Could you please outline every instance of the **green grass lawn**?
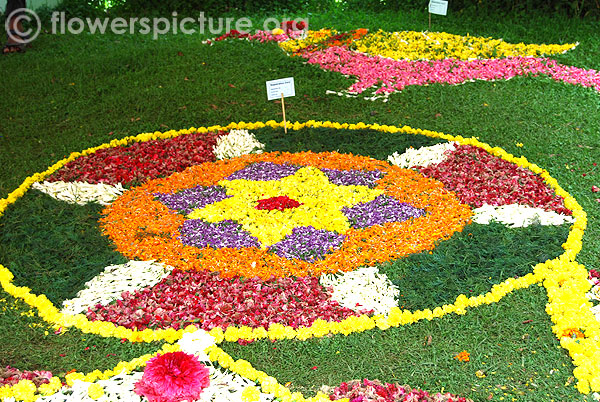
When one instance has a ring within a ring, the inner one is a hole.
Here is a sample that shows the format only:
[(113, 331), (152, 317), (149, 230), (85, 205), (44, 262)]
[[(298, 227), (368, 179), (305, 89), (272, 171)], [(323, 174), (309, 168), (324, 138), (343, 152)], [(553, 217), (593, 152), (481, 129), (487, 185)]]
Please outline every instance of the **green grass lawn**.
[[(591, 192), (592, 185), (600, 186), (600, 95), (591, 89), (555, 82), (547, 78), (522, 77), (505, 81), (412, 87), (391, 95), (387, 103), (325, 95), (325, 90), (343, 91), (353, 80), (306, 64), (287, 56), (274, 44), (226, 42), (211, 46), (202, 45), (200, 36), (169, 35), (156, 41), (141, 35), (42, 35), (24, 55), (0, 56), (2, 76), (0, 106), (0, 197), (5, 197), (27, 177), (76, 151), (129, 135), (241, 121), (281, 120), (280, 105), (266, 100), (265, 80), (294, 76), (297, 96), (286, 100), (289, 121), (323, 120), (403, 125), (477, 138), (516, 155), (522, 155), (547, 170), (584, 207), (589, 220), (579, 261), (589, 268), (599, 268), (600, 238), (600, 195)], [(243, 347), (232, 343), (223, 347), (236, 358), (244, 358), (308, 396), (324, 384), (333, 385), (355, 378), (377, 378), (383, 381), (404, 383), (432, 391), (445, 390), (477, 400), (560, 401), (588, 401), (573, 388), (572, 363), (551, 332), (551, 323), (543, 308), (547, 301), (544, 288), (536, 286), (509, 295), (499, 303), (469, 311), (465, 316), (452, 316), (383, 332), (377, 331), (345, 337), (340, 335), (306, 342), (258, 342)], [(72, 369), (83, 371), (112, 368), (118, 362), (158, 349), (160, 345), (134, 345), (71, 331), (58, 336), (23, 304), (0, 290), (0, 366), (10, 365), (22, 369), (50, 369), (57, 375)], [(502, 38), (510, 42), (543, 43), (581, 42), (575, 50), (555, 58), (565, 64), (600, 70), (600, 23), (541, 16), (523, 19), (505, 17), (453, 15), (433, 18), (433, 30)], [(309, 16), (310, 28), (427, 30), (427, 14), (398, 14), (332, 13)], [(61, 240), (16, 230), (21, 222), (36, 222), (16, 203), (0, 221), (0, 236), (19, 235), (22, 243), (50, 247)], [(22, 255), (29, 258), (36, 252), (0, 245), (0, 255)], [(471, 362), (462, 364), (451, 357), (464, 349), (471, 351)], [(22, 200), (41, 212), (45, 200)], [(43, 278), (32, 278), (38, 287), (53, 280), (50, 272)], [(315, 139), (315, 147), (327, 148), (333, 139)], [(474, 375), (479, 370), (485, 373), (484, 379)], [(85, 215), (76, 217), (87, 225)], [(82, 254), (87, 244), (78, 244)], [(384, 140), (374, 137), (375, 144)]]

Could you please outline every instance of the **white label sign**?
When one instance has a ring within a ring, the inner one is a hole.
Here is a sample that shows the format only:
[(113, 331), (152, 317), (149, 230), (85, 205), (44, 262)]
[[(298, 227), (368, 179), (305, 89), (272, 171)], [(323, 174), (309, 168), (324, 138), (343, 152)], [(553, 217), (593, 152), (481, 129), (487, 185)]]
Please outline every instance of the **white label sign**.
[(288, 97), (295, 96), (294, 80), (293, 76), (288, 78), (286, 78), (275, 80), (267, 81), (266, 84), (268, 100), (280, 99), (283, 93), (283, 97)]
[(448, 1), (440, 0), (430, 0), (429, 5), (429, 13), (433, 14), (442, 15), (447, 15)]

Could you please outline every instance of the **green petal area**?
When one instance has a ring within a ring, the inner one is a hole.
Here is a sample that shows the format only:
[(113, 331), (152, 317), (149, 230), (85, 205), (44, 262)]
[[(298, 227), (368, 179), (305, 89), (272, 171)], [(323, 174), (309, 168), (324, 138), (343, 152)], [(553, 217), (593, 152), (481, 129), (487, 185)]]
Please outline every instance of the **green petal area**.
[[(221, 346), (236, 359), (246, 359), (257, 369), (265, 371), (277, 378), (282, 383), (291, 382), (291, 388), (313, 396), (322, 384), (335, 386), (342, 382), (358, 378), (378, 379), (390, 383), (395, 382), (434, 391), (443, 390), (479, 401), (493, 400), (538, 402), (590, 400), (565, 383), (572, 383), (572, 364), (567, 354), (560, 348), (550, 329), (552, 324), (543, 309), (547, 300), (544, 289), (534, 285), (530, 288), (514, 292), (504, 298), (498, 303), (470, 310), (463, 316), (450, 315), (443, 318), (384, 331), (375, 330), (346, 336), (340, 335), (303, 341), (259, 342), (244, 346), (226, 342)], [(470, 353), (470, 362), (461, 362), (452, 358), (464, 350)], [(476, 374), (480, 370), (487, 376), (479, 379)]]
[(35, 294), (45, 294), (59, 309), (63, 300), (74, 297), (84, 284), (98, 274), (108, 265), (125, 263), (127, 260), (112, 248), (107, 238), (102, 236), (98, 223), (102, 206), (95, 204), (80, 206), (58, 201), (35, 190), (30, 190), (23, 198), (9, 208), (0, 221), (0, 262), (14, 274), (16, 285), (30, 287)]
[(326, 128), (309, 128), (296, 131), (290, 129), (286, 135), (281, 129), (262, 128), (264, 129), (254, 130), (254, 134), (259, 141), (265, 144), (265, 152), (279, 151), (284, 152), (293, 152), (311, 151), (316, 153), (337, 151), (341, 153), (349, 153), (366, 156), (386, 161), (388, 156), (396, 152), (402, 153), (406, 149), (410, 147), (419, 148), (425, 146), (429, 146), (446, 141), (429, 137), (392, 133), (383, 134), (372, 130), (341, 130)]
[(569, 225), (555, 226), (534, 225), (524, 228), (510, 228), (498, 223), (492, 223), (488, 225), (471, 224), (448, 240), (438, 244), (431, 254), (427, 252), (411, 255), (407, 257), (379, 267), (381, 272), (387, 274), (390, 280), (400, 288), (399, 307), (412, 310), (432, 308), (453, 302), (459, 294), (474, 296), (488, 292), (493, 285), (512, 277), (522, 276), (532, 271), (535, 264), (557, 257), (564, 252), (561, 246), (568, 237)]
[(0, 289), (0, 325), (3, 330), (2, 341), (0, 345), (0, 367), (12, 366), (22, 370), (49, 370), (55, 375), (60, 375), (63, 379), (65, 373), (73, 369), (86, 373), (96, 369), (103, 370), (112, 369), (121, 361), (129, 361), (144, 354), (156, 352), (163, 344), (159, 342), (147, 343), (122, 343), (117, 339), (82, 333), (74, 328), (55, 335), (55, 329), (38, 317), (32, 309), (22, 301), (13, 298)]

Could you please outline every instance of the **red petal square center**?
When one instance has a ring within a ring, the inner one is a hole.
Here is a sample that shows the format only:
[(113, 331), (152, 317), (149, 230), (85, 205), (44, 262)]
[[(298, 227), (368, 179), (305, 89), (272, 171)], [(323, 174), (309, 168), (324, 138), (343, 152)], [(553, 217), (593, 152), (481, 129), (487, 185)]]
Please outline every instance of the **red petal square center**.
[(278, 196), (259, 200), (257, 206), (254, 208), (261, 210), (277, 210), (282, 211), (286, 209), (296, 208), (303, 204), (287, 196)]

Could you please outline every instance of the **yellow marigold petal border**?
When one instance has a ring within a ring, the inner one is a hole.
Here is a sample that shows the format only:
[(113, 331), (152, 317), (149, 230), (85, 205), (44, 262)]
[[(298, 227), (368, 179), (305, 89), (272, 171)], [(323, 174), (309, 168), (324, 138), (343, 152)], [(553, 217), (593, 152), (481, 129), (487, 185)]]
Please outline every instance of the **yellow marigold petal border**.
[[(293, 130), (321, 127), (354, 130), (370, 129), (384, 133), (400, 133), (427, 136), (479, 147), (496, 156), (530, 170), (537, 174), (565, 200), (565, 206), (573, 211), (575, 221), (563, 246), (565, 252), (559, 257), (536, 265), (533, 272), (517, 279), (512, 278), (493, 286), (489, 293), (468, 298), (463, 293), (457, 297), (455, 303), (436, 308), (432, 311), (428, 309), (412, 312), (394, 307), (389, 315), (351, 317), (339, 323), (317, 320), (311, 327), (295, 329), (275, 324), (268, 329), (243, 327), (239, 328), (229, 327), (217, 340), (234, 342), (240, 339), (250, 340), (268, 338), (272, 340), (296, 338), (300, 340), (332, 334), (360, 332), (377, 327), (382, 330), (423, 320), (430, 320), (450, 313), (465, 314), (466, 309), (496, 302), (512, 291), (542, 282), (548, 292), (549, 301), (546, 310), (554, 323), (553, 330), (563, 347), (569, 351), (575, 365), (574, 374), (578, 381), (577, 388), (582, 394), (600, 390), (600, 329), (600, 324), (590, 310), (591, 304), (584, 294), (591, 287), (586, 280), (587, 272), (584, 266), (576, 262), (575, 258), (582, 247), (582, 237), (587, 224), (587, 214), (574, 198), (545, 170), (527, 160), (524, 156), (516, 157), (497, 147), (493, 147), (474, 138), (466, 138), (428, 130), (386, 125), (358, 123), (354, 124), (311, 120), (303, 123), (287, 122), (288, 127)], [(106, 337), (125, 338), (133, 342), (148, 342), (162, 340), (172, 343), (181, 338), (185, 330), (166, 329), (135, 331), (106, 322), (91, 322), (83, 314), (73, 315), (62, 314), (44, 295), (33, 295), (29, 288), (12, 285), (13, 274), (5, 267), (0, 264), (0, 283), (6, 292), (36, 308), (39, 316), (49, 323), (67, 328), (74, 327), (85, 333), (92, 333)], [(26, 178), (23, 183), (6, 198), (0, 200), (0, 217), (9, 205), (17, 201), (36, 182), (41, 181), (66, 164), (80, 156), (91, 154), (101, 149), (158, 139), (164, 139), (197, 132), (202, 133), (219, 130), (244, 129), (251, 130), (265, 127), (282, 128), (284, 123), (271, 120), (266, 122), (238, 123), (233, 122), (226, 126), (193, 127), (187, 130), (147, 133), (128, 137), (75, 153), (51, 166), (45, 171)], [(565, 329), (579, 328), (585, 334), (584, 338), (574, 339), (563, 335)], [(275, 387), (286, 395), (290, 390), (269, 379), (267, 388)]]
[[(445, 32), (430, 32), (410, 31), (388, 32), (380, 29), (373, 32), (350, 31), (355, 34), (346, 43), (359, 52), (392, 59), (413, 61), (420, 60), (440, 60), (450, 58), (460, 60), (493, 59), (512, 57), (540, 57), (552, 55), (563, 54), (577, 47), (579, 43), (553, 44), (539, 44), (509, 43), (500, 38), (483, 37), (467, 35), (458, 35)], [(318, 45), (341, 33), (333, 29), (322, 29), (318, 31), (308, 31), (306, 37), (287, 40), (278, 44), (288, 54), (297, 54), (312, 46)], [(337, 41), (336, 46), (342, 45), (341, 41)]]

